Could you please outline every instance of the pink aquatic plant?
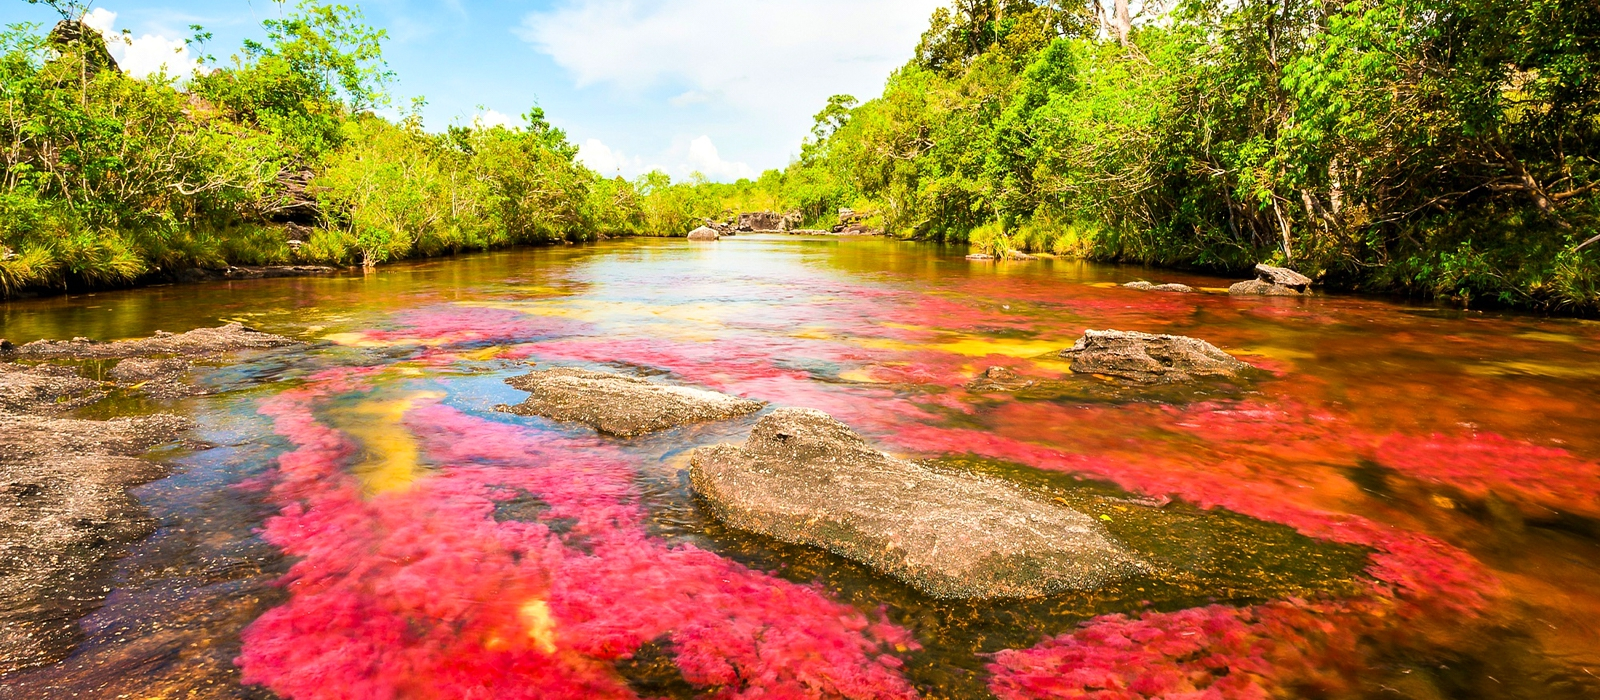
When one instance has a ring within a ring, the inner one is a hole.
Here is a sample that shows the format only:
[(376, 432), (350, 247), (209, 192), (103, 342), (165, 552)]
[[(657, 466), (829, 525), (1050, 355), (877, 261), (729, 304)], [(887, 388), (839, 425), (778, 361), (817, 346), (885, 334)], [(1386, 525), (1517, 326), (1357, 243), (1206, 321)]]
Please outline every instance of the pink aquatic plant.
[(1423, 437), (1394, 435), (1380, 441), (1372, 453), (1376, 461), (1409, 476), (1428, 482), (1447, 484), (1474, 498), (1484, 498), (1492, 493), (1502, 498), (1593, 517), (1600, 516), (1600, 464), (1580, 459), (1564, 449), (1534, 445), (1490, 433), (1474, 433), (1462, 436), (1436, 434)]
[[(496, 697), (561, 698), (634, 697), (612, 665), (648, 642), (665, 640), (684, 679), (718, 697), (788, 697), (909, 698), (916, 694), (896, 670), (901, 662), (888, 651), (915, 647), (908, 634), (814, 590), (754, 571), (693, 546), (671, 546), (647, 536), (631, 485), (633, 470), (621, 455), (593, 441), (566, 439), (474, 417), (424, 401), (405, 420), (436, 470), (405, 488), (366, 497), (346, 468), (359, 449), (340, 432), (319, 422), (313, 412), (320, 401), (360, 386), (352, 378), (324, 377), (325, 383), (279, 394), (261, 408), (298, 448), (280, 458), (280, 477), (272, 492), (284, 509), (267, 523), (265, 537), (298, 560), (285, 580), (291, 599), (250, 626), (239, 662), (247, 683), (263, 684), (290, 698)], [(495, 505), (518, 498), (536, 499), (535, 519), (496, 521)]]

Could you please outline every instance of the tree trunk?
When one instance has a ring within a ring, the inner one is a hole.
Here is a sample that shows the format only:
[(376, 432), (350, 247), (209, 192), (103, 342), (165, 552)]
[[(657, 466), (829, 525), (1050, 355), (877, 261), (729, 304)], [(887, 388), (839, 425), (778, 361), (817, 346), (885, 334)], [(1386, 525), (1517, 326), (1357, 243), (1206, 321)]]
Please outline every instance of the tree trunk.
[(1113, 19), (1113, 28), (1120, 43), (1125, 47), (1128, 43), (1128, 38), (1131, 31), (1131, 17), (1128, 0), (1115, 0), (1115, 15)]

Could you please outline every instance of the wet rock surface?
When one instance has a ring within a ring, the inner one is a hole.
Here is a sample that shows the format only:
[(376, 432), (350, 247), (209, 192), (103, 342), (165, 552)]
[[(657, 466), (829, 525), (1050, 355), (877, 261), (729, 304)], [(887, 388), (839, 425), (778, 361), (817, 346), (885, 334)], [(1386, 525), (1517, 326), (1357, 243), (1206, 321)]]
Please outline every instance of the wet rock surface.
[(201, 328), (178, 334), (158, 332), (150, 338), (106, 342), (83, 338), (75, 338), (69, 341), (51, 340), (39, 340), (17, 347), (9, 354), (17, 358), (122, 358), (146, 356), (173, 356), (198, 357), (251, 349), (264, 349), (297, 345), (302, 342), (285, 337), (260, 332), (237, 323), (230, 323), (216, 328)]
[(1195, 291), (1191, 286), (1175, 283), (1157, 284), (1141, 280), (1124, 284), (1123, 286), (1127, 288), (1145, 291), (1154, 291), (1184, 293), (1191, 293)]
[(1144, 565), (1085, 514), (1032, 498), (1002, 481), (938, 470), (879, 453), (848, 427), (820, 411), (785, 407), (761, 418), (743, 446), (724, 444), (696, 449), (691, 461), (690, 483), (715, 516), (730, 527), (766, 535), (788, 543), (814, 546), (873, 567), (937, 598), (1025, 598), (1069, 590), (1091, 589), (1143, 570)]
[(193, 368), (193, 363), (183, 358), (130, 358), (119, 361), (109, 372), (109, 377), (117, 382), (139, 390), (152, 397), (164, 399), (205, 394), (205, 390), (182, 380)]
[(44, 413), (68, 410), (92, 403), (104, 397), (100, 383), (81, 377), (71, 368), (46, 365), (29, 365), (0, 361), (0, 413)]
[(721, 234), (715, 229), (703, 226), (692, 230), (688, 235), (688, 240), (693, 241), (714, 241), (719, 239)]
[(1150, 334), (1132, 331), (1090, 330), (1070, 348), (1060, 352), (1062, 358), (1071, 360), (1071, 370), (1078, 373), (1108, 375), (1140, 383), (1185, 382), (1200, 377), (1235, 377), (1252, 370), (1252, 366), (1235, 358), (1205, 341), (1184, 336)]
[(982, 393), (1020, 391), (1034, 386), (1037, 382), (1022, 377), (1009, 368), (1001, 366), (990, 366), (981, 375), (964, 386), (970, 391)]
[(0, 564), (0, 674), (57, 660), (70, 650), (80, 637), (77, 620), (100, 604), (106, 593), (107, 563), (127, 545), (152, 533), (154, 524), (126, 489), (165, 476), (164, 466), (132, 457), (156, 445), (172, 441), (190, 425), (178, 416), (158, 415), (97, 421), (0, 414)]
[(1229, 294), (1245, 296), (1253, 295), (1266, 296), (1298, 296), (1309, 292), (1309, 288), (1312, 283), (1311, 279), (1295, 271), (1285, 268), (1258, 264), (1255, 268), (1257, 279), (1236, 283), (1229, 288)]
[(180, 271), (175, 276), (180, 282), (193, 282), (260, 279), (308, 276), (333, 273), (339, 271), (334, 267), (311, 265), (280, 265), (276, 266), (232, 266), (219, 270), (200, 268), (191, 268)]
[(656, 383), (634, 376), (574, 368), (552, 368), (509, 379), (507, 383), (513, 387), (531, 393), (530, 397), (518, 405), (496, 407), (506, 412), (588, 424), (600, 432), (621, 437), (629, 437), (662, 430), (690, 423), (721, 420), (754, 413), (765, 406), (764, 402), (754, 401), (706, 390)]

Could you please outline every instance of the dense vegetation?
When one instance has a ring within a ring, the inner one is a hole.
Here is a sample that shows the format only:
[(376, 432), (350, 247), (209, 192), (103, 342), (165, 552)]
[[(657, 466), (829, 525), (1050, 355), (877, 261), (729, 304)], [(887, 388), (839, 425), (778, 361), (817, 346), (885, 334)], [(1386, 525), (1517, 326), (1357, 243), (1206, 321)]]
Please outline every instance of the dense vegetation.
[(600, 177), (574, 160), (576, 148), (534, 107), (519, 128), (451, 127), (443, 133), (426, 133), (414, 107), (397, 121), (379, 117), (389, 76), (380, 52), (384, 34), (362, 25), (359, 10), (308, 0), (283, 19), (265, 21), (264, 40), (247, 42), (236, 55), (181, 80), (166, 75), (136, 80), (117, 70), (101, 35), (76, 21), (84, 7), (74, 2), (50, 2), (66, 19), (48, 32), (36, 24), (12, 27), (0, 36), (0, 143), (5, 155), (0, 167), (0, 295), (28, 287), (123, 284), (179, 268), (296, 262), (377, 263), (402, 257), (514, 244), (589, 240), (602, 235), (687, 232), (710, 193), (656, 174), (632, 182)]
[[(386, 102), (381, 32), (366, 28), (352, 9), (305, 0), (294, 15), (265, 23), (265, 38), (187, 79), (132, 80), (114, 69), (97, 34), (69, 20), (48, 35), (38, 26), (14, 27), (0, 38), (4, 186), (0, 200), (0, 293), (27, 286), (120, 283), (175, 267), (306, 261), (376, 264), (405, 256), (616, 235), (680, 235), (704, 219), (750, 210), (800, 211), (812, 225), (832, 223), (839, 207), (851, 207), (892, 235), (972, 244), (996, 253), (1018, 250), (1235, 272), (1261, 260), (1289, 265), (1332, 285), (1548, 309), (1600, 311), (1600, 4), (1577, 0), (1359, 0), (1349, 2), (1181, 0), (1132, 12), (1124, 0), (1066, 6), (1049, 0), (959, 0), (937, 11), (912, 60), (890, 78), (881, 97), (862, 103), (842, 94), (827, 102), (795, 163), (740, 183), (674, 182), (660, 172), (630, 180), (602, 178), (574, 160), (575, 147), (534, 108), (519, 128), (450, 127), (442, 133), (425, 132), (414, 107), (393, 121), (374, 114)], [(70, 19), (82, 7), (53, 2)]]
[(1600, 309), (1600, 245), (1593, 245), (1600, 226), (1600, 4), (1577, 0), (1357, 0), (1350, 2), (1181, 0), (1165, 12), (1130, 17), (1126, 4), (1066, 6), (1034, 0), (958, 0), (935, 15), (914, 59), (890, 79), (882, 97), (859, 105), (840, 95), (817, 117), (818, 133), (784, 177), (807, 184), (786, 202), (816, 212), (837, 203), (877, 212), (881, 226), (898, 235), (970, 242), (996, 252), (1019, 249), (1166, 265), (1238, 270), (1263, 259), (1288, 264), (1336, 286), (1405, 292), (1539, 308)]

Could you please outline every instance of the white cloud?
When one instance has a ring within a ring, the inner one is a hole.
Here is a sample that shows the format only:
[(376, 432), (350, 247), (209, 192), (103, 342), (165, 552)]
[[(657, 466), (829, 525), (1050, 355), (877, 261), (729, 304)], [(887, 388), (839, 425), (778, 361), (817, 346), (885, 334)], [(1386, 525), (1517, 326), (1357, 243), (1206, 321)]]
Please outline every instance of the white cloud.
[(101, 8), (95, 8), (83, 16), (84, 24), (100, 32), (106, 40), (108, 51), (125, 73), (134, 78), (143, 79), (164, 70), (169, 75), (184, 77), (192, 73), (199, 65), (198, 60), (190, 55), (187, 45), (182, 39), (169, 39), (163, 36), (148, 33), (136, 38), (120, 33), (114, 29), (117, 13)]
[(492, 128), (498, 126), (510, 128), (514, 126), (515, 122), (513, 118), (509, 116), (492, 109), (488, 109), (474, 116), (473, 125), (480, 128)]
[(631, 178), (656, 168), (647, 166), (641, 158), (635, 157), (629, 158), (620, 151), (612, 149), (600, 140), (590, 138), (579, 146), (576, 159), (592, 170), (606, 177), (620, 175)]
[(691, 141), (689, 145), (688, 160), (693, 169), (713, 180), (735, 180), (741, 178), (753, 178), (756, 174), (750, 166), (742, 162), (731, 162), (722, 159), (709, 136), (703, 135)]
[[(815, 114), (832, 94), (849, 93), (865, 100), (881, 92), (883, 78), (908, 60), (933, 10), (949, 0), (676, 0), (672, 2), (647, 2), (643, 0), (563, 0), (552, 9), (528, 14), (515, 32), (569, 73), (578, 87), (604, 85), (651, 100), (665, 91), (664, 104), (686, 112), (736, 112), (739, 122), (764, 124), (761, 130), (797, 145)], [(698, 149), (704, 163), (689, 163), (716, 179), (710, 167), (736, 173), (740, 164), (705, 157), (708, 148)]]

